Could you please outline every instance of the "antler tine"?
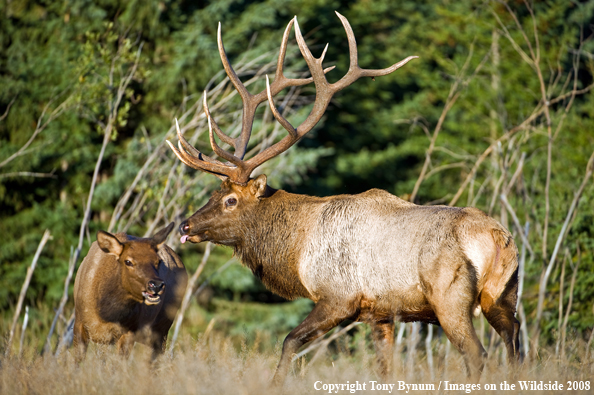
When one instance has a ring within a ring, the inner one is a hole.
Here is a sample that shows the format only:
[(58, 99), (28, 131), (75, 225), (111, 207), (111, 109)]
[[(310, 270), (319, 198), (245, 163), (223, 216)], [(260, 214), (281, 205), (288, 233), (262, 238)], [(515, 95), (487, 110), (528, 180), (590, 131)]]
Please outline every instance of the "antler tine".
[[(271, 91), (274, 96), (283, 89), (290, 86), (302, 86), (313, 82), (313, 77), (296, 79), (291, 79), (284, 76), (283, 72), (288, 40), (291, 28), (296, 20), (294, 17), (288, 24), (283, 35), (277, 63), (277, 68), (275, 74), (275, 79), (271, 86)], [(332, 66), (324, 69), (324, 74), (334, 69), (336, 66)], [(263, 91), (262, 94), (267, 92)]]
[(276, 109), (270, 94), (268, 100), (275, 117), (290, 134), (280, 141), (250, 159), (246, 162), (247, 168), (252, 170), (273, 157), (278, 155), (286, 150), (300, 139), (318, 123), (325, 111), (333, 95), (354, 82), (362, 76), (381, 76), (391, 73), (418, 56), (410, 56), (386, 69), (376, 70), (361, 69), (358, 65), (358, 56), (355, 36), (347, 19), (336, 11), (346, 31), (349, 47), (350, 66), (346, 75), (334, 84), (328, 83), (322, 65), (323, 59), (326, 53), (327, 45), (319, 58), (315, 58), (306, 44), (299, 27), (298, 20), (294, 17), (295, 34), (299, 48), (310, 70), (316, 89), (316, 98), (311, 112), (304, 122), (295, 129)]
[(251, 130), (257, 104), (252, 102), (253, 95), (250, 94), (237, 75), (230, 63), (225, 51), (222, 39), (222, 31), (221, 24), (219, 21), (217, 33), (217, 41), (220, 57), (227, 75), (242, 99), (243, 104), (242, 125), (242, 129), (240, 135), (234, 139), (228, 138), (234, 141), (230, 144), (234, 147), (234, 155), (240, 159), (244, 157), (251, 134)]
[(189, 155), (183, 148), (178, 141), (178, 149), (168, 140), (166, 140), (171, 150), (175, 153), (179, 160), (183, 162), (186, 165), (197, 170), (205, 171), (214, 174), (223, 174), (212, 166), (217, 166), (217, 164), (209, 162), (204, 161), (195, 157)]
[(272, 112), (274, 116), (281, 125), (289, 132), (290, 136), (294, 139), (298, 139), (297, 131), (280, 113), (277, 109), (274, 103), (272, 94), (271, 93), (269, 79), (266, 75), (266, 82), (268, 101)]
[[(323, 71), (321, 73), (322, 64), (322, 60), (323, 56), (319, 58), (315, 58), (312, 54), (304, 39), (302, 34), (296, 17), (294, 17), (295, 29), (295, 34), (298, 45), (301, 52), (307, 64), (311, 74), (312, 74), (312, 78), (316, 86), (316, 92), (318, 88), (318, 84), (323, 84), (328, 85), (328, 84)], [(323, 53), (325, 56), (326, 48)]]
[(220, 21), (218, 25), (217, 36), (217, 40), (218, 48), (221, 60), (224, 68), (230, 80), (244, 101), (249, 100), (250, 96), (252, 96), (240, 80), (230, 63), (225, 51), (222, 39), (222, 32), (221, 25)]
[(180, 147), (180, 151), (184, 151), (184, 150), (190, 154), (191, 155), (198, 157), (201, 155), (200, 151), (199, 151), (188, 142), (182, 134), (179, 125), (177, 118), (175, 120), (176, 125), (176, 129), (178, 137), (178, 144)]
[(359, 69), (358, 62), (358, 51), (355, 37), (351, 26), (347, 19), (339, 13), (335, 11), (335, 12), (341, 21), (346, 32), (349, 49), (349, 61), (350, 59), (349, 71), (352, 69)]
[(347, 74), (342, 79), (331, 85), (332, 90), (335, 93), (345, 88), (361, 77), (370, 77), (383, 76), (391, 73), (404, 65), (413, 59), (418, 58), (418, 56), (410, 56), (403, 60), (387, 68), (378, 70), (372, 69), (361, 69), (358, 64), (358, 56), (356, 40), (351, 26), (347, 19), (339, 13), (335, 12), (340, 19), (346, 32), (349, 48), (350, 65)]
[(237, 166), (240, 166), (242, 162), (240, 159), (231, 154), (219, 147), (214, 138), (213, 130), (213, 126), (211, 121), (212, 117), (208, 116), (209, 136), (210, 142), (214, 152), (219, 156), (227, 160)]
[(283, 75), (284, 62), (285, 58), (288, 44), (288, 40), (290, 32), (290, 30), (293, 25), (293, 18), (289, 23), (288, 23), (283, 35), (279, 52), (277, 63), (277, 68), (275, 74), (275, 82), (280, 81), (287, 78)]
[(207, 92), (205, 89), (203, 97), (203, 106), (205, 114), (209, 120), (209, 123), (211, 119), (212, 121), (214, 130), (218, 137), (224, 142), (230, 145), (234, 146), (235, 140), (227, 135), (221, 131), (218, 125), (212, 116), (211, 116), (207, 101)]
[(205, 171), (213, 174), (220, 178), (225, 179), (227, 177), (231, 177), (235, 176), (236, 168), (232, 168), (203, 154), (191, 145), (182, 135), (177, 119), (176, 120), (176, 129), (178, 137), (178, 149), (168, 140), (166, 141), (171, 149), (182, 162), (188, 166), (197, 170)]

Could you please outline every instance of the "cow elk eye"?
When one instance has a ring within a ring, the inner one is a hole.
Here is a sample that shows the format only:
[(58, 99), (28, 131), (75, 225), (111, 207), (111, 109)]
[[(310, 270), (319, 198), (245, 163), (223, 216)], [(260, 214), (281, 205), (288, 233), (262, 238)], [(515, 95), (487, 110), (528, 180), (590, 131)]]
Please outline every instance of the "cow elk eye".
[(225, 203), (226, 205), (226, 207), (231, 207), (236, 205), (237, 203), (237, 199), (232, 197), (230, 198), (228, 198)]
[(133, 265), (133, 263), (129, 260), (125, 260), (126, 267), (127, 266), (132, 267)]

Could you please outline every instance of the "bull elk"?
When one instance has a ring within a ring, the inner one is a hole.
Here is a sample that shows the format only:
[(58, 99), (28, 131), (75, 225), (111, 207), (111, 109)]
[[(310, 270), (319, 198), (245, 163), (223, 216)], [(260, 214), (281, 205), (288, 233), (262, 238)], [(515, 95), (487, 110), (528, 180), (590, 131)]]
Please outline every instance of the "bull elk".
[(74, 286), (75, 318), (73, 344), (81, 359), (90, 341), (103, 344), (116, 344), (120, 353), (127, 356), (136, 340), (153, 348), (153, 356), (163, 351), (168, 332), (180, 306), (187, 283), (187, 274), (183, 263), (174, 251), (164, 243), (174, 226), (173, 222), (150, 238), (139, 238), (121, 233), (115, 235), (102, 231), (97, 232), (97, 241), (93, 242), (77, 273)]
[[(250, 175), (255, 168), (286, 150), (302, 138), (320, 119), (333, 95), (361, 77), (374, 77), (389, 74), (416, 57), (411, 56), (383, 70), (361, 69), (358, 65), (357, 47), (351, 26), (343, 16), (337, 13), (346, 31), (350, 55), (350, 68), (337, 83), (328, 84), (322, 64), (326, 48), (320, 58), (313, 57), (301, 34), (296, 17), (287, 25), (281, 45), (275, 80), (255, 96), (248, 92), (229, 63), (222, 43), (220, 25), (218, 32), (218, 49), (227, 75), (241, 96), (244, 107), (242, 129), (238, 138), (232, 138), (222, 132), (210, 114), (204, 93), (204, 109), (209, 125), (210, 143), (215, 154), (227, 162), (208, 157), (187, 142), (177, 125), (178, 149), (168, 142), (177, 157), (189, 167), (213, 174), (223, 180), (220, 189), (213, 193), (207, 204), (180, 225), (181, 243), (207, 241), (232, 247), (235, 253), (272, 292), (290, 300), (300, 297), (310, 298), (316, 305), (303, 322), (290, 332), (284, 341), (280, 361), (273, 379), (274, 384), (282, 384), (289, 369), (292, 355), (304, 344), (324, 334), (347, 319), (369, 323), (372, 329), (380, 370), (384, 376), (390, 374), (394, 333), (394, 320), (405, 322), (417, 321), (441, 325), (450, 342), (463, 354), (468, 375), (476, 379), (482, 370), (486, 353), (473, 329), (472, 316), (481, 311), (505, 342), (509, 361), (514, 362), (519, 356), (519, 323), (515, 317), (517, 293), (517, 250), (511, 235), (501, 224), (478, 209), (440, 206), (418, 206), (376, 188), (356, 195), (320, 197), (293, 194), (269, 187), (265, 174), (252, 179)], [(256, 107), (267, 98), (274, 117), (289, 133), (283, 139), (247, 160), (244, 160)], [(295, 128), (276, 109), (272, 98), (286, 87), (306, 84), (314, 81), (316, 93), (312, 111), (302, 124)], [(298, 45), (311, 73), (309, 79), (287, 79), (283, 74), (283, 64), (289, 32), (293, 24)], [(214, 135), (234, 148), (234, 154), (225, 151), (216, 142)]]

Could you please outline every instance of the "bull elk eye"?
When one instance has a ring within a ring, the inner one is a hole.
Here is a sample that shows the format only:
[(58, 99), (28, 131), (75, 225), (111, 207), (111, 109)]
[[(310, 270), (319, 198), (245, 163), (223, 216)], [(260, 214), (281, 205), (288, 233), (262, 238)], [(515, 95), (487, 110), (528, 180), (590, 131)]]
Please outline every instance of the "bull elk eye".
[(125, 265), (130, 267), (134, 266), (132, 262), (129, 260), (125, 260), (125, 262), (123, 263), (127, 264)]
[(225, 206), (228, 207), (232, 207), (236, 205), (237, 203), (237, 199), (233, 197), (229, 197), (225, 202)]

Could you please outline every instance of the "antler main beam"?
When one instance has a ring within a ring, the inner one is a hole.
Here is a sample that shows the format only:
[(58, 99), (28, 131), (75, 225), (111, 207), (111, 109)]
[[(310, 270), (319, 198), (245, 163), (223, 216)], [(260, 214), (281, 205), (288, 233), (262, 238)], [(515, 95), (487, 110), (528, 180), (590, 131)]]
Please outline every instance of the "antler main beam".
[[(231, 82), (239, 93), (243, 103), (242, 129), (239, 137), (233, 138), (223, 133), (210, 114), (206, 100), (207, 92), (204, 92), (204, 108), (209, 124), (209, 133), (211, 145), (215, 154), (229, 162), (224, 164), (201, 153), (189, 144), (182, 136), (176, 121), (179, 141), (177, 149), (168, 141), (171, 148), (181, 161), (190, 167), (211, 173), (223, 178), (228, 177), (234, 182), (242, 184), (247, 182), (252, 171), (263, 163), (285, 151), (298, 141), (318, 123), (328, 106), (333, 95), (362, 77), (372, 77), (388, 75), (418, 56), (411, 56), (387, 68), (378, 70), (370, 69), (363, 69), (359, 67), (356, 41), (351, 26), (345, 17), (336, 12), (346, 31), (349, 46), (350, 66), (346, 75), (335, 83), (329, 84), (324, 74), (335, 67), (323, 69), (322, 63), (327, 49), (327, 44), (320, 58), (315, 58), (307, 46), (299, 28), (296, 16), (289, 22), (282, 39), (274, 82), (270, 83), (266, 76), (266, 89), (255, 95), (250, 94), (233, 69), (227, 57), (222, 41), (220, 22), (217, 35), (219, 53), (225, 70)], [(247, 160), (243, 160), (246, 152), (257, 107), (267, 98), (274, 116), (289, 133), (282, 140)], [(316, 89), (316, 97), (312, 111), (303, 123), (295, 128), (281, 115), (274, 105), (273, 97), (287, 87), (304, 85), (314, 81)], [(289, 33), (294, 23), (298, 46), (313, 77), (302, 79), (289, 79), (284, 76), (283, 71)], [(215, 142), (214, 133), (224, 142), (234, 147), (234, 154), (225, 151)]]

